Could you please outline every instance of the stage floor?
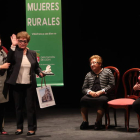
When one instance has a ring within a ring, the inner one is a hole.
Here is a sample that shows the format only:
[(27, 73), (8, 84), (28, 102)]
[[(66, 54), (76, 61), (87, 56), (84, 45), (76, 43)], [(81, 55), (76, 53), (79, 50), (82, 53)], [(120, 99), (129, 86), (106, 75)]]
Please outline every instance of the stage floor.
[(89, 122), (90, 128), (87, 130), (80, 130), (79, 126), (82, 122), (82, 118), (80, 112), (80, 108), (68, 108), (70, 107), (65, 108), (49, 107), (50, 108), (39, 109), (38, 107), (37, 112), (37, 118), (38, 128), (36, 132), (36, 135), (32, 136), (26, 136), (27, 131), (27, 123), (26, 116), (25, 114), (24, 130), (23, 134), (22, 134), (18, 136), (13, 133), (16, 131), (16, 121), (15, 114), (12, 110), (6, 113), (5, 122), (5, 130), (10, 134), (6, 136), (0, 135), (0, 140), (89, 140), (93, 139), (102, 140), (108, 139), (109, 140), (121, 140), (121, 139), (125, 140), (125, 139), (129, 140), (136, 139), (140, 139), (140, 132), (137, 132), (138, 124), (137, 116), (136, 113), (131, 110), (130, 117), (130, 123), (129, 128), (130, 126), (130, 131), (128, 132), (126, 131), (124, 123), (124, 110), (117, 110), (117, 121), (118, 125), (116, 128), (114, 125), (113, 111), (110, 108), (110, 117), (111, 123), (110, 121), (111, 127), (107, 130), (104, 129), (105, 120), (103, 116), (103, 129), (101, 130), (95, 131), (94, 128), (93, 130), (96, 117), (96, 115), (95, 110), (90, 109), (89, 112)]

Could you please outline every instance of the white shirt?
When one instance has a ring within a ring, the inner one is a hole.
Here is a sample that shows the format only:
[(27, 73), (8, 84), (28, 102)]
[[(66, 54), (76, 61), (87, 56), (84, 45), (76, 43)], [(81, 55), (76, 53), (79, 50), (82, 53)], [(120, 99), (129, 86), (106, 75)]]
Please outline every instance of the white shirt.
[(21, 65), (18, 76), (16, 83), (23, 84), (30, 84), (30, 71), (31, 65), (26, 55), (23, 55), (23, 56), (22, 60)]

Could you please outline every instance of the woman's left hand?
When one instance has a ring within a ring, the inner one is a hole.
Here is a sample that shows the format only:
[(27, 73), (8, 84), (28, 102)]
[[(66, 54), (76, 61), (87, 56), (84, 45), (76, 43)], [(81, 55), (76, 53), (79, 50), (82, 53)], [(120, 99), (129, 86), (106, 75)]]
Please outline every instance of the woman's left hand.
[(96, 94), (98, 98), (102, 93), (101, 89), (100, 91), (97, 91)]
[(138, 81), (134, 86), (133, 88), (135, 91), (140, 90), (140, 84), (138, 84)]
[(40, 72), (39, 76), (40, 75), (42, 77), (46, 76), (44, 74)]

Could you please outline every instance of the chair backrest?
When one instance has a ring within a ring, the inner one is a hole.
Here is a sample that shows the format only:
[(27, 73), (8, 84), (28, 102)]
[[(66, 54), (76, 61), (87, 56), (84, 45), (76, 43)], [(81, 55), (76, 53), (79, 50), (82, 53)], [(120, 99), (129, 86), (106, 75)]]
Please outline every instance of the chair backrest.
[(122, 80), (125, 94), (125, 98), (131, 98), (136, 99), (140, 97), (140, 91), (135, 91), (134, 92), (133, 87), (138, 81), (138, 77), (140, 72), (140, 68), (132, 68), (128, 70), (123, 74)]
[(113, 95), (114, 97), (112, 99), (114, 98), (115, 100), (117, 98), (117, 94), (119, 85), (120, 77), (120, 73), (118, 69), (116, 67), (112, 66), (107, 66), (103, 68), (107, 68), (111, 70), (114, 76), (115, 80), (115, 87)]

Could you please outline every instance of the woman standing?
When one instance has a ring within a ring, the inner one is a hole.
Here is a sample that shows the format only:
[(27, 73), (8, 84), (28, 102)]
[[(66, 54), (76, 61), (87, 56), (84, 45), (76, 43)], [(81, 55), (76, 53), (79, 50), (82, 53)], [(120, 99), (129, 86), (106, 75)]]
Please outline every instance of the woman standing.
[(2, 135), (6, 135), (8, 134), (4, 129), (4, 118), (5, 106), (8, 101), (9, 101), (9, 97), (8, 95), (4, 95), (3, 92), (4, 84), (7, 74), (6, 68), (7, 69), (8, 69), (10, 64), (11, 63), (5, 63), (7, 59), (7, 54), (8, 52), (6, 48), (2, 46), (1, 40), (1, 36), (0, 39), (0, 132)]
[(11, 37), (11, 40), (12, 44), (8, 54), (7, 62), (11, 63), (11, 67), (9, 75), (10, 75), (8, 79), (7, 78), (7, 83), (11, 85), (13, 91), (13, 95), (15, 102), (16, 113), (17, 121), (17, 130), (14, 134), (19, 135), (23, 133), (23, 120), (24, 122), (23, 114), (23, 110), (25, 99), (26, 99), (27, 118), (28, 122), (28, 129), (27, 136), (34, 135), (37, 128), (36, 115), (36, 78), (35, 74), (40, 75), (38, 76), (43, 77), (42, 71), (37, 61), (36, 52), (31, 50), (27, 49), (27, 46), (30, 40), (30, 36), (27, 32), (23, 31), (21, 32), (19, 32), (16, 36), (14, 33)]

